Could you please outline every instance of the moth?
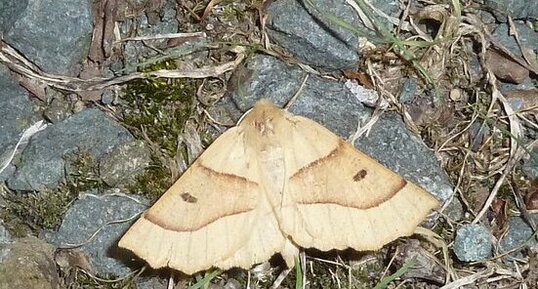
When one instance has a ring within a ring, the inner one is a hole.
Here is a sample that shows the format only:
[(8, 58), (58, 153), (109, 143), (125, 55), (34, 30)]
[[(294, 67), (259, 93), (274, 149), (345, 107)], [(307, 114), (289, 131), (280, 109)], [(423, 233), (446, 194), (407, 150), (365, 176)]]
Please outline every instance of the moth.
[(439, 202), (431, 194), (383, 166), (313, 120), (290, 113), (276, 106), (268, 100), (262, 99), (246, 114), (241, 122), (218, 137), (157, 202), (137, 220), (119, 241), (119, 246), (128, 249), (146, 261), (153, 268), (169, 267), (189, 274), (215, 267), (226, 269), (233, 267), (249, 268), (270, 258), (277, 253), (281, 254), (287, 265), (292, 266), (300, 248), (314, 248), (324, 251), (335, 249), (376, 250), (399, 237), (411, 235), (415, 228)]

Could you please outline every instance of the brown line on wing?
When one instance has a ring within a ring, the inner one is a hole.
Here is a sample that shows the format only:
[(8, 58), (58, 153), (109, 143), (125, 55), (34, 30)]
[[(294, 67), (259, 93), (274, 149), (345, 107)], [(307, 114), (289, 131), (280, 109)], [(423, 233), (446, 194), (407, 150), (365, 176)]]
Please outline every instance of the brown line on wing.
[(185, 226), (180, 226), (179, 224), (170, 222), (170, 220), (164, 220), (160, 218), (149, 213), (144, 214), (142, 217), (152, 223), (166, 230), (177, 232), (191, 232), (196, 231), (211, 224), (212, 223), (220, 219), (249, 212), (253, 209), (249, 209), (243, 210), (239, 210), (234, 212), (230, 212), (224, 215), (217, 216), (213, 218), (205, 220), (207, 221), (202, 223), (195, 227), (193, 226), (189, 227)]
[(210, 176), (215, 176), (234, 181), (243, 182), (247, 183), (247, 185), (258, 185), (258, 183), (247, 178), (242, 176), (240, 176), (233, 174), (222, 172), (217, 171), (203, 164), (203, 163), (198, 162), (196, 163), (195, 163), (198, 167), (199, 168), (203, 170)]
[(338, 157), (338, 155), (344, 151), (345, 151), (345, 141), (344, 141), (340, 139), (337, 146), (326, 155), (321, 157), (297, 170), (290, 178), (293, 178), (298, 177), (302, 174), (309, 169), (313, 167), (318, 166), (330, 160), (330, 159)]
[(326, 204), (333, 204), (351, 208), (359, 209), (364, 210), (379, 206), (389, 200), (406, 186), (409, 184), (403, 177), (400, 182), (390, 190), (389, 194), (384, 194), (381, 198), (370, 200), (369, 202), (361, 204), (357, 204), (356, 202), (350, 203), (352, 202), (345, 202), (327, 198), (319, 198), (312, 200), (298, 201), (299, 205)]

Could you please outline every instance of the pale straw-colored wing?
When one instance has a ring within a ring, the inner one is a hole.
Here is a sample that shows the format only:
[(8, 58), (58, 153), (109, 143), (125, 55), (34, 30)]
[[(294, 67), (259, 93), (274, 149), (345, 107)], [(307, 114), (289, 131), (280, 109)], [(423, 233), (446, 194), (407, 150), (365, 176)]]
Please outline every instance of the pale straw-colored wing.
[(287, 182), (285, 186), (282, 210), (281, 228), (298, 246), (323, 250), (352, 248), (356, 250), (375, 250), (399, 237), (411, 235), (416, 227), (427, 215), (430, 211), (438, 206), (438, 201), (429, 193), (383, 166), (316, 122), (300, 116), (294, 116), (287, 119), (291, 128), (283, 140), (285, 151)]
[(263, 197), (263, 188), (260, 184), (258, 167), (256, 159), (248, 145), (241, 128), (237, 127), (229, 130), (216, 140), (176, 182), (128, 231), (119, 242), (119, 246), (130, 250), (149, 263), (152, 268), (170, 267), (189, 274), (208, 269), (214, 266), (224, 269), (235, 267), (249, 268), (254, 264), (267, 260), (284, 246), (285, 240), (278, 228), (277, 221), (268, 202)]

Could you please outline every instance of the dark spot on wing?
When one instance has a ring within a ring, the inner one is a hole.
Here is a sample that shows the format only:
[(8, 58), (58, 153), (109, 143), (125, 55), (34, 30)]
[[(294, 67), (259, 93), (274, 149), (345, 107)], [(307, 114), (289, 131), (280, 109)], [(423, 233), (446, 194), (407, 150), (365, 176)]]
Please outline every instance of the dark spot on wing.
[(199, 200), (198, 199), (189, 193), (187, 192), (181, 194), (181, 198), (184, 199), (182, 200), (188, 203), (195, 203)]
[(363, 179), (367, 176), (367, 171), (364, 169), (362, 169), (356, 173), (353, 177), (353, 181), (357, 182), (362, 180)]

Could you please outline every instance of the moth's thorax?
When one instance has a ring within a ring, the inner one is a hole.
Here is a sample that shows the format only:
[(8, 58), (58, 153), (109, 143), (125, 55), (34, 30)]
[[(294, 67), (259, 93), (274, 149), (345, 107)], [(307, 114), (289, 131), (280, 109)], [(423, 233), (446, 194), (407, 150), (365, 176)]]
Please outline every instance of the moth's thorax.
[(266, 180), (264, 183), (265, 189), (269, 195), (270, 202), (275, 206), (280, 203), (280, 199), (286, 178), (285, 153), (283, 146), (283, 138), (289, 137), (289, 122), (287, 121), (288, 113), (269, 102), (261, 101), (247, 114), (240, 125), (244, 129), (245, 135), (245, 139), (256, 153), (262, 179)]

